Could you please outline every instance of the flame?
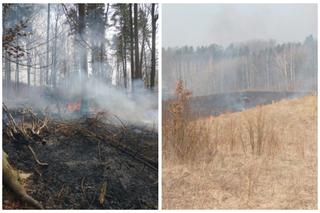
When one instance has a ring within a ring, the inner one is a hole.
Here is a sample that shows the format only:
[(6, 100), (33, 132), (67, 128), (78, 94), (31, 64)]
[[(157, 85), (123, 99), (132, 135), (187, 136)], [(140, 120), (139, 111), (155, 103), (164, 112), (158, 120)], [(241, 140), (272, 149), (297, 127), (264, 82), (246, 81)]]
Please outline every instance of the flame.
[(81, 106), (81, 102), (79, 100), (78, 102), (68, 103), (66, 106), (66, 107), (69, 112), (73, 112), (77, 110), (80, 110)]

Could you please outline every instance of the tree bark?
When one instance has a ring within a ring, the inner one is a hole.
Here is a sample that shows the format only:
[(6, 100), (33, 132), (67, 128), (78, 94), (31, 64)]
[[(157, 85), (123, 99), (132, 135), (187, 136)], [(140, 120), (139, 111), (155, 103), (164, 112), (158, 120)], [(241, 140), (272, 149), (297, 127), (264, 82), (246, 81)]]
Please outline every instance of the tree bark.
[[(57, 67), (57, 41), (58, 21), (59, 15), (58, 13), (56, 14), (55, 27), (55, 32), (54, 47), (53, 64), (52, 81), (53, 87), (56, 88), (57, 80), (57, 69), (56, 71)], [(55, 11), (57, 12), (59, 11)]]
[[(18, 93), (19, 89), (19, 58), (20, 57), (16, 56), (16, 61), (15, 59), (16, 64), (15, 77), (15, 87), (17, 88), (15, 88)], [(19, 36), (17, 32), (16, 35), (16, 45), (19, 46)], [(19, 21), (19, 13), (16, 11), (16, 20)], [(16, 6), (16, 10), (18, 9), (18, 6)]]
[(10, 57), (6, 52), (5, 50), (3, 54), (7, 55), (6, 56), (5, 61), (5, 80), (6, 84), (5, 86), (7, 94), (10, 94), (11, 90), (11, 63), (9, 59), (8, 58)]
[[(30, 77), (31, 73), (31, 57), (30, 53), (28, 54), (27, 55), (27, 83), (30, 88), (31, 82), (31, 75)], [(29, 49), (28, 40), (27, 42), (27, 49)]]
[[(81, 108), (80, 110), (82, 114), (83, 115), (87, 114), (88, 110), (88, 101), (86, 98), (85, 90), (85, 86), (84, 86), (87, 80), (88, 74), (87, 52), (86, 47), (85, 49), (84, 45), (80, 45), (80, 55), (79, 53), (80, 59), (80, 77), (81, 81), (80, 82), (82, 86), (82, 93)], [(78, 5), (79, 19), (79, 30), (78, 35), (79, 33), (80, 41), (78, 42), (83, 42), (85, 39), (85, 27), (86, 5), (84, 4), (80, 4)]]
[(151, 14), (152, 20), (152, 51), (151, 64), (150, 83), (150, 87), (153, 89), (155, 85), (155, 81), (156, 57), (156, 24), (157, 18), (155, 14), (155, 4), (152, 4)]
[(138, 27), (138, 6), (135, 2), (134, 7), (134, 28), (135, 46), (135, 76), (134, 74), (135, 79), (137, 78), (141, 78), (141, 71), (139, 67), (139, 50)]
[[(16, 56), (16, 67), (15, 74), (16, 88), (17, 93), (19, 90), (19, 82), (20, 84), (19, 75), (19, 56)], [(19, 39), (17, 34), (17, 40), (16, 38), (17, 44), (18, 47), (19, 45)]]
[(129, 4), (129, 8), (130, 12), (129, 10), (130, 22), (130, 55), (131, 63), (130, 61), (131, 65), (131, 80), (134, 79), (134, 75), (135, 71), (133, 70), (135, 69), (134, 62), (134, 46), (133, 44), (134, 40), (133, 36), (134, 38), (133, 31), (133, 24), (132, 15), (133, 17), (132, 10), (132, 4)]
[(48, 2), (48, 11), (47, 15), (48, 13), (47, 20), (47, 48), (46, 63), (46, 85), (49, 85), (49, 41), (50, 25), (50, 5)]
[[(80, 59), (80, 66), (81, 78), (84, 80), (86, 80), (88, 73), (87, 54), (86, 47), (85, 49), (84, 45), (80, 45), (80, 55), (79, 53)], [(78, 42), (83, 42), (85, 39), (85, 15), (86, 5), (84, 4), (79, 4), (78, 8), (79, 12), (79, 30), (78, 35), (79, 33), (80, 41)]]

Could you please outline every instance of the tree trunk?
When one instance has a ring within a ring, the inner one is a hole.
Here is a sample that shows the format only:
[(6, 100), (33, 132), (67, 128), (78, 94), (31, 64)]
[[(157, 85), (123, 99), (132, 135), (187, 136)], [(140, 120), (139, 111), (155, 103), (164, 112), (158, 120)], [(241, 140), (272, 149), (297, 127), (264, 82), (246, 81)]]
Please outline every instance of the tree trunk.
[[(81, 78), (85, 81), (88, 75), (88, 71), (87, 56), (87, 50), (85, 49), (84, 44), (79, 46), (80, 51), (79, 49), (80, 63), (80, 68)], [(80, 39), (79, 43), (80, 42), (83, 42), (85, 39), (85, 15), (86, 5), (84, 4), (79, 4), (78, 8), (79, 12), (79, 27), (78, 32)]]
[[(33, 86), (36, 87), (36, 79), (37, 69), (34, 69), (33, 72)], [(35, 59), (35, 64), (37, 64), (37, 55), (34, 55)]]
[[(112, 73), (108, 66), (104, 66), (108, 63), (107, 53), (106, 55), (105, 43), (103, 39), (103, 45), (101, 50), (102, 50), (101, 54), (101, 58), (103, 61), (102, 65), (101, 63), (103, 74), (107, 84), (112, 84), (112, 76), (110, 79), (110, 73)], [(107, 3), (107, 7), (105, 11), (104, 28), (103, 37), (105, 40), (105, 32), (108, 26), (108, 16), (110, 5), (111, 4)]]
[[(19, 58), (20, 57), (16, 56), (16, 67), (15, 74), (16, 88), (16, 92), (19, 92), (19, 80), (20, 82), (19, 77)], [(19, 45), (19, 43), (18, 34), (16, 38), (17, 44), (18, 47)]]
[(91, 61), (92, 73), (95, 78), (100, 78), (99, 73), (100, 73), (99, 62), (99, 44), (100, 44), (98, 32), (99, 25), (98, 16), (99, 16), (98, 11), (98, 4), (89, 4), (88, 7), (88, 14), (90, 17), (88, 21), (89, 33), (92, 33), (89, 35), (91, 47)]
[[(123, 49), (122, 51), (123, 55), (122, 53), (123, 59), (122, 57), (123, 63), (123, 74), (124, 88), (127, 89), (127, 63), (126, 59), (127, 57), (126, 52), (127, 46), (124, 34), (122, 37), (123, 41), (122, 39), (123, 45)], [(125, 28), (125, 25), (122, 27)]]
[(152, 51), (151, 64), (150, 83), (150, 87), (153, 89), (155, 85), (155, 81), (156, 57), (156, 24), (157, 18), (155, 14), (155, 4), (152, 4), (151, 16), (152, 18)]
[[(31, 73), (31, 57), (30, 53), (28, 54), (27, 55), (27, 83), (30, 88), (31, 82), (31, 75), (30, 77)], [(27, 44), (27, 49), (29, 49), (29, 44), (28, 46)], [(28, 44), (28, 42), (26, 43)]]
[(139, 66), (141, 70), (143, 66), (143, 60), (144, 62), (143, 57), (144, 59), (145, 44), (145, 33), (143, 30), (142, 42), (140, 54), (140, 62)]
[[(105, 19), (101, 18), (102, 19), (100, 22), (100, 29), (99, 36), (100, 34), (99, 43), (99, 75), (100, 79), (105, 79), (105, 75), (106, 77), (104, 62), (105, 64), (104, 58), (105, 60), (105, 34), (108, 17), (108, 12), (109, 6), (107, 6), (105, 17)], [(100, 9), (99, 11), (101, 11), (101, 14), (98, 14), (102, 17), (104, 16), (104, 12), (105, 8), (103, 5), (103, 10)]]
[(46, 85), (49, 85), (49, 41), (50, 25), (50, 5), (48, 2), (48, 9), (47, 24), (47, 51), (46, 55), (47, 53), (46, 58)]
[[(55, 32), (54, 37), (55, 35), (54, 43), (54, 47), (53, 64), (52, 81), (53, 87), (56, 88), (57, 80), (57, 69), (56, 71), (57, 67), (57, 41), (58, 21), (59, 15), (58, 13), (56, 14), (55, 27)], [(59, 11), (55, 11), (57, 12)]]
[(135, 2), (134, 7), (134, 28), (135, 46), (135, 73), (134, 77), (137, 78), (141, 78), (141, 71), (139, 67), (139, 47), (138, 30), (138, 6)]
[[(16, 63), (15, 78), (15, 89), (17, 93), (19, 89), (19, 59), (18, 54), (17, 54), (15, 62)], [(19, 36), (17, 32), (16, 35), (16, 44), (19, 48)], [(16, 11), (16, 20), (18, 23), (19, 19), (19, 13)], [(17, 10), (18, 10), (18, 6), (16, 6), (16, 10)]]
[[(88, 74), (87, 52), (86, 48), (82, 44), (80, 47), (80, 76), (82, 88), (82, 93), (81, 108), (80, 110), (83, 115), (88, 113), (88, 102), (85, 96), (85, 86), (84, 86), (87, 80)], [(80, 41), (78, 42), (83, 42), (85, 39), (85, 17), (86, 5), (84, 4), (80, 4), (78, 5), (79, 19), (79, 30), (78, 35), (79, 33)]]
[(268, 50), (267, 54), (266, 52), (267, 57), (266, 62), (266, 89), (269, 90), (270, 88), (270, 50)]
[(39, 56), (40, 68), (41, 66), (40, 71), (40, 87), (44, 86), (43, 85), (44, 77), (44, 71), (42, 67), (43, 65), (43, 60), (41, 56)]
[(10, 95), (11, 85), (11, 63), (9, 59), (10, 56), (8, 55), (6, 51), (3, 51), (3, 54), (6, 56), (5, 61), (5, 85), (6, 83), (5, 87), (8, 95), (9, 93)]
[(131, 82), (134, 78), (134, 72), (135, 74), (134, 69), (135, 69), (134, 62), (134, 47), (133, 43), (134, 41), (133, 37), (134, 39), (133, 28), (133, 24), (132, 15), (133, 17), (132, 10), (132, 4), (129, 4), (129, 8), (130, 12), (129, 10), (130, 22), (130, 58), (131, 62), (130, 60), (131, 66)]

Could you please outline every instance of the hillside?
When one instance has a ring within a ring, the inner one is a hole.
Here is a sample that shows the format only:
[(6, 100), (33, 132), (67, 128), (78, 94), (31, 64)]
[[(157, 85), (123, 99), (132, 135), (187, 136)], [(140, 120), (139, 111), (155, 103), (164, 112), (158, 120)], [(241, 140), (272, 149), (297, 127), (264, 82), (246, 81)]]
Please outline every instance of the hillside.
[(211, 116), (193, 121), (199, 126), (208, 130), (208, 141), (199, 141), (199, 147), (203, 147), (194, 155), (199, 156), (191, 163), (172, 160), (167, 153), (169, 149), (164, 146), (163, 171), (163, 209), (317, 209), (317, 96), (311, 95), (302, 97), (286, 100), (233, 113), (226, 113), (216, 117)]

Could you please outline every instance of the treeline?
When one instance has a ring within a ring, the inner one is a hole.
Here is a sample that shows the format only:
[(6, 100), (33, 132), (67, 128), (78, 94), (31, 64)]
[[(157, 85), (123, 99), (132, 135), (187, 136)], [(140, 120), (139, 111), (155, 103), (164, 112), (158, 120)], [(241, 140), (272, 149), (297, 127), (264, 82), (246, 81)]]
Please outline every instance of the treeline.
[(306, 37), (305, 42), (290, 42), (281, 44), (277, 44), (274, 40), (265, 41), (261, 40), (255, 40), (242, 43), (234, 43), (225, 48), (215, 44), (208, 46), (195, 48), (186, 46), (179, 48), (168, 48), (162, 50), (163, 87), (165, 94), (174, 91), (175, 83), (179, 79), (184, 81), (187, 87), (196, 95), (207, 95), (217, 93), (247, 90), (290, 91), (310, 91), (308, 90), (317, 91), (317, 40), (310, 36)]
[(156, 45), (158, 26), (157, 22), (158, 16), (158, 4), (3, 4), (3, 44), (3, 74), (4, 90), (19, 92), (19, 85), (24, 84), (37, 87), (62, 88), (69, 88), (76, 84), (81, 84), (85, 81), (92, 79), (97, 79), (108, 84), (123, 88), (127, 91), (132, 91), (134, 80), (143, 80), (145, 87), (154, 88), (157, 83), (157, 57)]

